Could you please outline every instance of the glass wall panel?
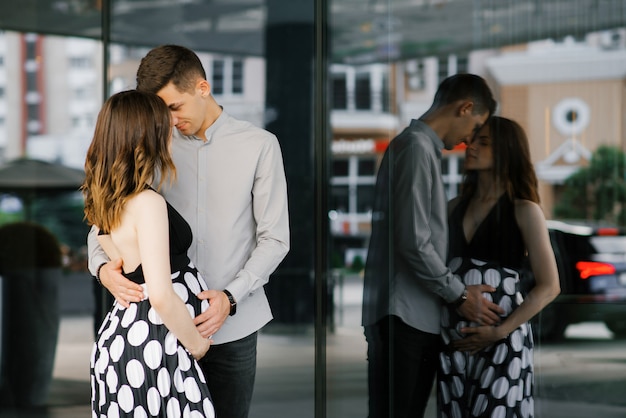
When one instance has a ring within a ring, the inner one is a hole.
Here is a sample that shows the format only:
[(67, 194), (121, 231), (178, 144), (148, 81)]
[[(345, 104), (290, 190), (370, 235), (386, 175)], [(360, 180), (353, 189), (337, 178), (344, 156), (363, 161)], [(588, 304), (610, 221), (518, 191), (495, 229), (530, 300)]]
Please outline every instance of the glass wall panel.
[(86, 235), (88, 228), (83, 222), (83, 201), (78, 189), (84, 177), (83, 164), (103, 95), (102, 43), (97, 40), (35, 32), (1, 30), (0, 35), (0, 83), (3, 93), (0, 99), (0, 114), (3, 122), (0, 127), (0, 284), (2, 320), (0, 330), (0, 416), (21, 416), (29, 411), (39, 411), (41, 416), (47, 413), (46, 405), (58, 405), (61, 414), (74, 410), (83, 417), (89, 410), (89, 357), (93, 340), (94, 282), (86, 267)]
[[(35, 416), (86, 416), (89, 412), (89, 357), (94, 332), (109, 301), (87, 272), (81, 198), (74, 183), (52, 191), (3, 183), (3, 172), (23, 157), (61, 165), (79, 177), (98, 111), (106, 96), (135, 86), (135, 73), (140, 60), (152, 46), (169, 43), (184, 45), (199, 53), (216, 101), (230, 114), (276, 134), (281, 146), (288, 185), (292, 250), (265, 287), (275, 319), (259, 332), (257, 376), (250, 417), (362, 417), (368, 414), (367, 345), (361, 323), (364, 273), (372, 227), (376, 173), (391, 139), (429, 108), (438, 84), (449, 75), (468, 72), (484, 76), (498, 100), (497, 114), (517, 121), (526, 133), (561, 282), (561, 294), (534, 319), (534, 404), (536, 417), (626, 416), (624, 337), (626, 333), (626, 256), (623, 250), (625, 143), (626, 7), (623, 0), (553, 0), (518, 2), (454, 0), (433, 1), (417, 0), (216, 0), (149, 2), (126, 0), (9, 0), (0, 2), (0, 317), (0, 414), (26, 408)], [(459, 195), (464, 176), (465, 146), (443, 151), (441, 173), (447, 200)], [(425, 416), (435, 417), (436, 395), (433, 387)], [(32, 268), (15, 281), (16, 265)], [(25, 363), (18, 355), (27, 357), (32, 370), (12, 368)], [(32, 314), (43, 306), (45, 320)], [(31, 378), (31, 371), (52, 379)], [(11, 173), (10, 182), (26, 177)], [(42, 166), (33, 168), (41, 180)]]
[[(331, 114), (332, 144), (329, 213), (331, 235), (330, 252), (334, 292), (334, 325), (327, 336), (327, 417), (368, 416), (367, 345), (361, 324), (364, 266), (368, 251), (375, 194), (362, 181), (361, 161), (376, 161), (377, 168), (390, 140), (429, 108), (440, 81), (453, 74), (469, 72), (485, 77), (498, 102), (497, 114), (517, 121), (528, 135), (531, 159), (539, 182), (539, 194), (559, 272), (561, 294), (532, 321), (534, 338), (534, 416), (553, 417), (620, 416), (626, 414), (626, 405), (618, 399), (626, 369), (618, 365), (625, 359), (617, 354), (624, 345), (623, 318), (626, 313), (626, 291), (620, 266), (625, 257), (620, 244), (624, 226), (622, 189), (624, 143), (624, 72), (626, 57), (624, 5), (616, 2), (594, 3), (572, 1), (515, 3), (454, 1), (434, 2), (394, 0), (360, 3), (343, 0), (331, 0), (331, 74), (333, 98)], [(441, 171), (447, 200), (459, 196), (464, 176), (465, 144), (442, 154)], [(425, 416), (436, 417), (436, 392), (433, 386)]]

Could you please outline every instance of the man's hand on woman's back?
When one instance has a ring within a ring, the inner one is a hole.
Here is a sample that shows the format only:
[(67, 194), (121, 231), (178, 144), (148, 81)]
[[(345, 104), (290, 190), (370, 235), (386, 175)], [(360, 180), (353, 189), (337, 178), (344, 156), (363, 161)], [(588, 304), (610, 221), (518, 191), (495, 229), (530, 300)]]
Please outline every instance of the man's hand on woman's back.
[(122, 259), (111, 260), (101, 267), (99, 273), (99, 279), (102, 284), (114, 297), (121, 305), (127, 308), (129, 307), (131, 302), (139, 302), (144, 299), (143, 288), (138, 284), (133, 282), (122, 275)]

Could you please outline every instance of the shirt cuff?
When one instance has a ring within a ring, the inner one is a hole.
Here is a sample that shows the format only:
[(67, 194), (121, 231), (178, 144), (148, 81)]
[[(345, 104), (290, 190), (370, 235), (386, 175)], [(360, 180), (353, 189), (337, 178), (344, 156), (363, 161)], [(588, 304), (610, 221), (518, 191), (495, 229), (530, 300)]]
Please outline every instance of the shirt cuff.
[(452, 277), (450, 278), (450, 282), (448, 287), (444, 289), (442, 296), (446, 303), (452, 303), (456, 301), (460, 298), (464, 291), (466, 287), (459, 276), (452, 273), (450, 273)]
[(238, 304), (248, 296), (251, 292), (252, 286), (255, 282), (256, 277), (249, 271), (245, 270), (241, 270), (237, 275), (233, 281), (226, 286), (226, 289), (231, 293)]

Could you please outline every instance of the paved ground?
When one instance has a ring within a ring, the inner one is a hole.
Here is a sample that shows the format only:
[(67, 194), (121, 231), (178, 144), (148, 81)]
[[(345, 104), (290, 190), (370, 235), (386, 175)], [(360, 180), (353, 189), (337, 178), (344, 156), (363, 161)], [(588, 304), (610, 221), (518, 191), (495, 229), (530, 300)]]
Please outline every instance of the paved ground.
[[(250, 418), (314, 418), (314, 342), (311, 330), (292, 330), (288, 333), (277, 333), (278, 326), (261, 333), (259, 338), (258, 375)], [(336, 311), (336, 330), (327, 337), (327, 418), (366, 418), (366, 383), (365, 342), (358, 323), (360, 296), (357, 282), (345, 282), (342, 294), (337, 294), (336, 301), (343, 301), (341, 308)], [(90, 416), (89, 399), (89, 356), (93, 339), (91, 318), (87, 315), (65, 315), (62, 320), (54, 372), (54, 378), (47, 407), (28, 411), (1, 410), (0, 418), (82, 418)], [(614, 418), (626, 418), (626, 406), (610, 406), (601, 404), (603, 395), (599, 392), (595, 403), (587, 396), (570, 396), (557, 393), (559, 389), (568, 387), (569, 379), (555, 379), (554, 376), (563, 376), (562, 369), (579, 363), (566, 361), (572, 354), (562, 354), (558, 346), (535, 350), (538, 376), (537, 382), (536, 418), (587, 418), (591, 417)], [(615, 363), (613, 370), (623, 369), (626, 357), (616, 344), (600, 347), (599, 357), (613, 356)], [(581, 391), (585, 387), (584, 378), (589, 373), (582, 369), (573, 373), (580, 382)], [(611, 376), (611, 367), (605, 370), (591, 364), (590, 369), (599, 374)], [(428, 409), (426, 418), (435, 418), (434, 398)], [(541, 393), (550, 395), (552, 399), (542, 398)], [(611, 390), (607, 379), (607, 386), (600, 390)], [(600, 339), (609, 337), (599, 335)]]

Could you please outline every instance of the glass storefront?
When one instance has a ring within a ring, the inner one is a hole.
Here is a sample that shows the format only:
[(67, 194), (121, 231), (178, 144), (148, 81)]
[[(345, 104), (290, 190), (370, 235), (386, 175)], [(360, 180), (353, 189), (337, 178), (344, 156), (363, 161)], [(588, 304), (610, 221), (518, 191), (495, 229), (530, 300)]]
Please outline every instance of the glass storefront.
[[(484, 76), (499, 102), (497, 114), (516, 120), (527, 133), (540, 188), (542, 208), (549, 223), (561, 278), (562, 295), (535, 319), (535, 417), (626, 417), (626, 339), (626, 253), (613, 246), (594, 249), (600, 235), (620, 236), (626, 224), (625, 162), (626, 128), (626, 7), (621, 0), (472, 1), (468, 0), (210, 0), (153, 2), (130, 0), (11, 0), (0, 3), (0, 228), (24, 221), (34, 222), (53, 234), (59, 251), (58, 278), (46, 291), (55, 298), (54, 321), (31, 325), (51, 329), (46, 350), (55, 358), (42, 362), (41, 385), (23, 390), (25, 408), (45, 416), (86, 416), (89, 412), (89, 358), (94, 331), (109, 301), (88, 273), (81, 197), (74, 186), (20, 186), (21, 174), (5, 180), (2, 169), (25, 157), (81, 171), (101, 104), (111, 94), (135, 87), (135, 74), (141, 58), (155, 45), (179, 43), (199, 53), (216, 101), (232, 115), (273, 132), (280, 141), (288, 184), (292, 249), (265, 287), (275, 319), (259, 333), (257, 377), (250, 417), (364, 417), (368, 415), (367, 346), (361, 324), (364, 267), (370, 235), (377, 169), (391, 139), (429, 108), (438, 84), (449, 75), (466, 72)], [(15, 346), (42, 328), (11, 327), (17, 320), (7, 266), (8, 250), (0, 259), (1, 316), (0, 387), (14, 386), (8, 364), (22, 361)], [(463, 178), (464, 145), (443, 153), (442, 174), (448, 199), (458, 196)], [(20, 416), (15, 387), (0, 395), (0, 417)], [(591, 261), (613, 271), (586, 270), (586, 278), (574, 267), (577, 261)], [(436, 401), (434, 388), (425, 416), (436, 417)], [(27, 311), (37, 310), (38, 303), (26, 303)]]

